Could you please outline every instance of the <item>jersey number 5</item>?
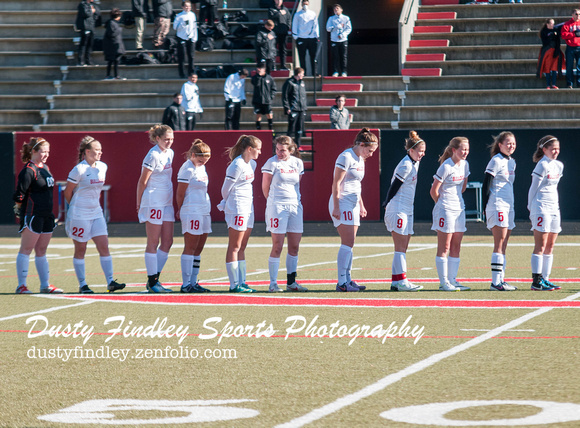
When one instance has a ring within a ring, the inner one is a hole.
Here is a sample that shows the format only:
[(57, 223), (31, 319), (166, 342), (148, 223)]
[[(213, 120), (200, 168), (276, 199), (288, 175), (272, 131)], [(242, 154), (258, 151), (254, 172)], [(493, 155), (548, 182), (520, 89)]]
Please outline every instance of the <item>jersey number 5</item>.
[(503, 212), (498, 212), (498, 220), (499, 222), (503, 222), (504, 221), (504, 217)]

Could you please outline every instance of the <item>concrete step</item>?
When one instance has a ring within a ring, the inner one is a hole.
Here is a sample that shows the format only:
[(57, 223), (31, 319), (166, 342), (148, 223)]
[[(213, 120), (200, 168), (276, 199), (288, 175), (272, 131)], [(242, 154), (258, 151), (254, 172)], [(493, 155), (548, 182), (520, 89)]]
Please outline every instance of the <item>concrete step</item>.
[(547, 2), (544, 0), (534, 3), (524, 0), (524, 4), (513, 5), (502, 3), (495, 5), (454, 5), (420, 6), (420, 12), (457, 12), (457, 19), (474, 18), (483, 18), (513, 16), (558, 17), (569, 19), (571, 15), (571, 10), (578, 4), (572, 1), (568, 2), (563, 2), (559, 1), (553, 2)]
[[(431, 20), (417, 21), (415, 26), (447, 26), (445, 25), (453, 26), (453, 32), (493, 31), (527, 31), (538, 32), (546, 18), (545, 16), (535, 16), (529, 17), (521, 14), (521, 16), (509, 17), (481, 18), (460, 18), (449, 20)], [(567, 21), (569, 13), (561, 19), (562, 22)]]
[(27, 79), (31, 81), (42, 80), (53, 80), (62, 79), (63, 73), (62, 75), (61, 67), (57, 66), (0, 66), (0, 77), (1, 81), (20, 81), (23, 79)]
[(68, 24), (37, 24), (33, 25), (15, 24), (0, 24), (0, 38), (9, 38), (14, 37), (15, 34), (22, 38), (32, 38), (37, 37), (40, 35), (51, 38), (66, 37), (73, 37), (79, 34), (74, 32), (73, 28), (73, 24), (72, 22)]
[(72, 37), (65, 37), (63, 38), (0, 38), (0, 52), (11, 51), (20, 51), (43, 52), (49, 51), (62, 53), (73, 50), (77, 50), (78, 46), (74, 43)]
[(30, 125), (42, 123), (41, 122), (40, 110), (35, 109), (31, 109), (27, 110), (21, 109), (23, 110), (0, 110), (0, 125)]
[[(499, 129), (532, 129), (538, 127), (538, 119), (535, 118), (531, 119), (513, 119), (471, 120), (430, 120), (402, 121), (396, 122), (397, 129), (447, 129), (451, 130), (455, 129), (459, 130), (472, 129), (487, 129), (496, 131)], [(577, 120), (569, 119), (541, 119), (541, 127), (554, 129), (563, 128), (573, 128), (577, 126)]]
[[(196, 52), (195, 54), (194, 61), (196, 65), (202, 66), (202, 64), (215, 64), (214, 66), (232, 63), (245, 63), (248, 68), (255, 68), (256, 64), (256, 54), (254, 49), (246, 50), (233, 50), (233, 51), (218, 49), (216, 49), (210, 52)], [(102, 51), (93, 52), (92, 58), (98, 63), (107, 64)], [(136, 56), (139, 52), (135, 50), (128, 50), (126, 54), (128, 56)], [(149, 51), (150, 53), (154, 53), (156, 51)]]
[(49, 105), (47, 101), (46, 96), (40, 95), (8, 95), (2, 94), (0, 97), (0, 112), (4, 112), (8, 110), (16, 110), (47, 109)]
[(27, 25), (38, 24), (73, 24), (76, 17), (76, 7), (71, 10), (36, 10), (32, 14), (30, 9), (24, 10), (0, 10), (0, 24), (23, 24)]
[(442, 75), (469, 74), (516, 74), (535, 73), (537, 60), (533, 59), (499, 60), (452, 60), (437, 62), (413, 62), (405, 63), (405, 68), (442, 68)]
[(445, 60), (459, 60), (476, 59), (480, 60), (513, 59), (537, 59), (539, 52), (539, 47), (532, 45), (514, 45), (516, 44), (499, 48), (496, 46), (461, 46), (439, 47), (419, 47), (409, 48), (407, 52), (407, 62), (409, 59), (410, 55), (424, 55), (420, 57), (411, 56), (411, 58), (423, 58), (430, 60), (426, 55), (431, 55), (434, 61), (438, 59), (434, 55), (445, 55)]
[(55, 94), (54, 81), (48, 80), (38, 80), (33, 83), (29, 81), (0, 81), (0, 94), (7, 95), (48, 95)]
[(450, 46), (466, 46), (489, 45), (496, 45), (494, 46), (515, 44), (522, 45), (530, 45), (537, 46), (539, 51), (540, 45), (537, 32), (529, 31), (512, 31), (508, 32), (504, 31), (481, 31), (479, 32), (441, 33), (435, 34), (414, 34), (411, 39), (415, 41), (437, 39), (444, 39), (448, 40)]
[(519, 74), (502, 74), (493, 75), (470, 74), (460, 75), (445, 75), (438, 77), (410, 77), (409, 90), (414, 91), (447, 90), (452, 92), (457, 90), (494, 89), (537, 89), (544, 88), (544, 79), (536, 78), (535, 73)]
[(68, 64), (66, 56), (64, 52), (33, 52), (29, 51), (13, 52), (4, 52), (0, 51), (0, 64), (10, 64), (10, 66), (55, 66), (66, 65)]

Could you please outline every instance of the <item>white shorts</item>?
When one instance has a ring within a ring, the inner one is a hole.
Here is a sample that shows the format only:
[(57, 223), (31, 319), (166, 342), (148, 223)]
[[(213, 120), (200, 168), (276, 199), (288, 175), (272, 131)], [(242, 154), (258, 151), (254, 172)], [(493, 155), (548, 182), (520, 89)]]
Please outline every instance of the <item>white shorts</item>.
[(140, 223), (144, 223), (148, 222), (152, 224), (161, 225), (165, 222), (175, 222), (174, 210), (173, 206), (166, 206), (164, 207), (146, 207), (140, 208), (138, 215)]
[(238, 214), (225, 214), (225, 219), (228, 227), (238, 231), (245, 231), (248, 229), (253, 229), (254, 225), (254, 213), (253, 211), (250, 213), (242, 214), (236, 213)]
[(65, 227), (66, 232), (68, 237), (78, 242), (87, 242), (93, 238), (99, 236), (107, 236), (108, 232), (107, 225), (104, 217), (88, 220), (72, 219), (71, 217), (67, 217)]
[(353, 205), (352, 203), (341, 200), (339, 200), (340, 215), (340, 219), (336, 219), (332, 214), (334, 208), (333, 199), (331, 195), (329, 202), (329, 212), (335, 228), (341, 225), (349, 225), (360, 226), (360, 205), (358, 202)]
[(458, 211), (449, 211), (442, 208), (435, 207), (433, 210), (433, 222), (431, 230), (447, 233), (466, 232), (466, 219), (464, 210)]
[(303, 208), (301, 204), (297, 205), (293, 204), (274, 204), (270, 205), (267, 205), (265, 213), (266, 227), (266, 231), (278, 234), (293, 233), (303, 233)]
[(182, 234), (188, 233), (192, 235), (201, 235), (212, 232), (211, 225), (211, 216), (208, 214), (185, 214), (181, 216)]
[(490, 230), (496, 226), (504, 228), (511, 230), (515, 228), (515, 210), (503, 211), (492, 210), (490, 211), (486, 211), (486, 215), (487, 227)]
[(402, 213), (391, 213), (385, 212), (384, 220), (386, 228), (390, 232), (395, 232), (401, 235), (414, 235), (413, 224), (413, 215), (409, 215)]
[(531, 231), (538, 231), (544, 233), (560, 233), (562, 229), (561, 228), (561, 221), (560, 212), (552, 214), (536, 213), (530, 213), (530, 219), (532, 223)]

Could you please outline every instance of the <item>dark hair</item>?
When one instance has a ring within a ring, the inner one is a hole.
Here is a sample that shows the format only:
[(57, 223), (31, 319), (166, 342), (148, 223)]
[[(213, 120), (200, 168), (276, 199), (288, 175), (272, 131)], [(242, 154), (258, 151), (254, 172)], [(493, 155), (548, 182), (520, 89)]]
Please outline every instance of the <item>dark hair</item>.
[(94, 142), (101, 143), (94, 138), (90, 136), (85, 136), (81, 141), (79, 147), (78, 152), (78, 156), (79, 164), (83, 160), (85, 155), (85, 151), (88, 150), (92, 149), (92, 145)]
[(277, 136), (274, 141), (275, 145), (281, 144), (280, 145), (288, 146), (289, 150), (291, 154), (292, 155), (298, 158), (301, 158), (298, 146), (292, 138), (288, 136)]
[(359, 145), (364, 147), (369, 146), (374, 144), (378, 144), (378, 137), (374, 134), (367, 128), (362, 128), (357, 135), (355, 139), (353, 147)]
[(494, 140), (492, 144), (490, 146), (490, 151), (491, 157), (495, 156), (497, 154), (501, 151), (499, 147), (499, 143), (503, 143), (510, 137), (515, 137), (513, 133), (509, 131), (504, 131), (499, 134), (500, 135), (494, 136), (493, 135)]
[(269, 26), (273, 28), (275, 27), (275, 23), (271, 19), (267, 19), (269, 20), (266, 20), (265, 25)]
[(162, 137), (168, 132), (169, 132), (173, 133), (173, 129), (167, 125), (166, 125), (157, 124), (150, 128), (150, 129), (148, 133), (149, 135), (150, 142), (153, 144), (157, 144), (157, 137)]
[(238, 74), (241, 76), (247, 76), (245, 77), (249, 76), (249, 73), (247, 69), (245, 68), (243, 68), (239, 70)]
[(556, 142), (560, 142), (557, 138), (551, 135), (546, 135), (539, 140), (537, 144), (537, 148), (533, 155), (533, 162), (537, 163), (539, 161), (543, 158), (544, 154), (543, 148), (549, 148)]
[(344, 98), (346, 102), (346, 95), (342, 94), (338, 95), (335, 99), (335, 103), (336, 101), (337, 103), (340, 98)]
[(173, 98), (175, 98), (183, 94), (180, 93), (182, 92), (177, 92), (173, 94)]
[(337, 3), (333, 5), (332, 8), (333, 9), (337, 7), (338, 7), (343, 10), (343, 7), (339, 4)]
[(42, 137), (31, 137), (28, 143), (24, 143), (21, 150), (21, 159), (24, 164), (30, 161), (32, 156), (32, 152), (38, 152), (42, 146), (50, 143)]
[(411, 149), (415, 147), (420, 143), (426, 144), (424, 140), (420, 138), (417, 132), (413, 130), (412, 129), (409, 133), (409, 137), (405, 141), (405, 150), (409, 151)]
[(538, 37), (541, 38), (541, 34), (544, 29), (547, 28), (547, 23), (548, 25), (549, 21), (553, 21), (555, 22), (553, 18), (546, 18), (544, 22), (538, 33)]
[(294, 76), (295, 76), (302, 72), (306, 72), (304, 70), (304, 68), (298, 67), (294, 69)]
[(188, 77), (196, 76), (197, 78), (197, 74), (196, 72), (192, 72), (188, 74)]
[(119, 8), (112, 8), (110, 14), (111, 18), (114, 20), (117, 18), (122, 16), (122, 13)]
[(260, 62), (262, 63), (257, 64), (256, 68), (259, 69), (264, 69), (266, 68), (266, 64), (264, 62)]
[(461, 144), (465, 142), (469, 144), (469, 140), (465, 137), (458, 136), (460, 137), (455, 137), (450, 141), (448, 145), (445, 149), (442, 155), (438, 159), (440, 164), (442, 164), (446, 159), (451, 158), (453, 154), (452, 150), (454, 149), (458, 149)]
[(201, 140), (199, 139), (195, 139), (197, 140), (194, 140), (190, 148), (185, 154), (185, 158), (186, 160), (191, 158), (193, 154), (202, 154), (207, 153), (211, 154), (211, 150), (209, 146)]
[(250, 135), (241, 135), (236, 143), (233, 147), (227, 148), (226, 152), (232, 162), (236, 158), (243, 153), (248, 147), (256, 148), (258, 144), (262, 143), (260, 139), (254, 136)]

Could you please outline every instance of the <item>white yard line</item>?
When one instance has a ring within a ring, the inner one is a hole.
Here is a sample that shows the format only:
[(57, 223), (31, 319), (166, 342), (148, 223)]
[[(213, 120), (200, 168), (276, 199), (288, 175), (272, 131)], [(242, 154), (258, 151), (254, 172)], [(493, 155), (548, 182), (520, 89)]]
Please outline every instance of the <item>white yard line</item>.
[(5, 317), (0, 318), (0, 321), (4, 321), (38, 314), (47, 313), (63, 309), (90, 304), (96, 302), (90, 300), (86, 301), (86, 300), (79, 303), (68, 305), (55, 307), (41, 310), (32, 312), (17, 314)]
[[(542, 308), (509, 322), (482, 335), (450, 349), (433, 355), (406, 368), (398, 372), (391, 374), (368, 386), (358, 391), (340, 398), (331, 403), (321, 407), (281, 425), (277, 425), (276, 428), (294, 428), (303, 426), (319, 420), (376, 393), (381, 391), (393, 384), (411, 375), (430, 367), (443, 360), (480, 344), (508, 330), (513, 329), (526, 322), (550, 311), (554, 308)], [(573, 300), (580, 297), (580, 293), (577, 293), (562, 300)]]

